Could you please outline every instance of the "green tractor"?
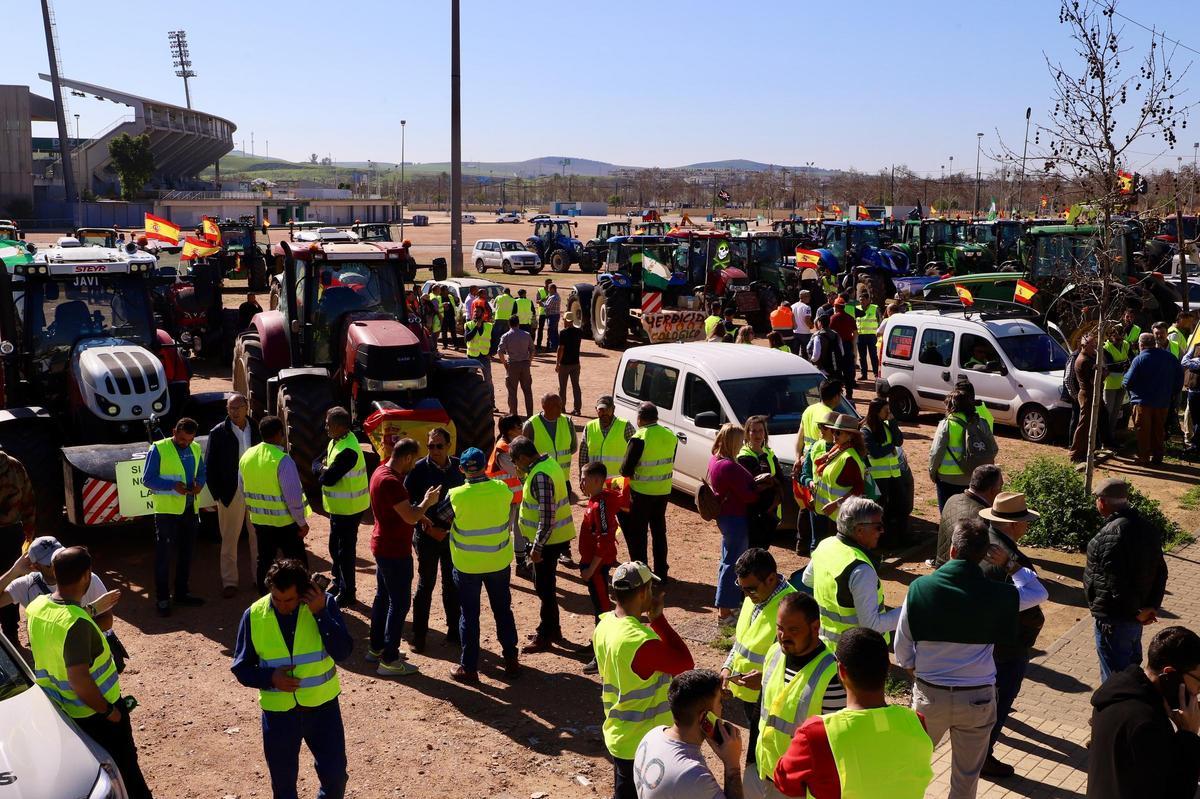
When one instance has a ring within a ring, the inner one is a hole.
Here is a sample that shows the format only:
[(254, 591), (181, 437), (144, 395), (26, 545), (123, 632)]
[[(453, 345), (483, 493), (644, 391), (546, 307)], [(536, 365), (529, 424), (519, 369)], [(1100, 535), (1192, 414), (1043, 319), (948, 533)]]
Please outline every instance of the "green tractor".
[(246, 280), (248, 289), (255, 292), (266, 291), (269, 287), (270, 272), (265, 248), (256, 242), (256, 228), (252, 217), (246, 217), (239, 220), (226, 219), (218, 224), (221, 234), (221, 252), (213, 257), (219, 260), (225, 279)]
[(987, 247), (969, 241), (967, 222), (958, 220), (925, 219), (906, 221), (902, 228), (900, 242), (892, 245), (892, 249), (904, 253), (915, 273), (928, 272), (931, 268), (938, 274), (962, 275), (995, 270), (995, 262)]
[(773, 231), (757, 231), (738, 234), (731, 236), (732, 264), (744, 271), (758, 297), (758, 308), (741, 308), (748, 323), (754, 327), (756, 335), (763, 336), (770, 332), (769, 314), (778, 306), (780, 299), (785, 299), (791, 304), (799, 299), (800, 283), (800, 271), (785, 260), (786, 252), (783, 247), (784, 237)]
[(608, 239), (619, 236), (629, 236), (631, 232), (631, 221), (604, 222), (597, 225), (595, 236), (584, 244), (582, 253), (580, 257), (580, 267), (582, 272), (593, 272), (605, 260), (608, 249)]
[(1021, 220), (1004, 220), (976, 221), (970, 224), (968, 234), (971, 241), (986, 248), (990, 252), (991, 261), (1001, 271), (1019, 269), (1020, 263), (1018, 247), (1026, 226)]

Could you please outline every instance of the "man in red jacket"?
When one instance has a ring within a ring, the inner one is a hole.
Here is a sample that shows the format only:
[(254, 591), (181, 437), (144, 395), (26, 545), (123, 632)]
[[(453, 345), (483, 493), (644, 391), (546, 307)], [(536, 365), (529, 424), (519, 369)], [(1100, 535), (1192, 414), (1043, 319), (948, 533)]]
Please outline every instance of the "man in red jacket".
[[(618, 564), (616, 535), (618, 531), (617, 512), (628, 510), (630, 497), (629, 482), (623, 478), (617, 478), (623, 487), (612, 487), (607, 481), (607, 466), (599, 461), (591, 461), (583, 468), (581, 487), (589, 502), (580, 526), (578, 539), (580, 558), (581, 579), (586, 583), (596, 621), (602, 613), (612, 610), (608, 592), (610, 569)], [(596, 674), (598, 669), (594, 656), (582, 671), (586, 674)]]

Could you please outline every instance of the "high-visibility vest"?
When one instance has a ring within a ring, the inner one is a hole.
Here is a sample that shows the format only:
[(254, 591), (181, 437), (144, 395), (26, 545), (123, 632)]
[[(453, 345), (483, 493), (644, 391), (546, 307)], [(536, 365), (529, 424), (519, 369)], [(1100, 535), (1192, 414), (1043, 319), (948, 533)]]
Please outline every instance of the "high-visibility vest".
[(766, 780), (770, 780), (779, 761), (790, 745), (795, 729), (806, 719), (820, 714), (826, 689), (837, 673), (837, 662), (832, 652), (822, 644), (822, 650), (788, 681), (786, 677), (785, 656), (777, 641), (768, 649), (766, 669), (763, 673), (761, 709), (755, 759), (759, 775)]
[(965, 473), (961, 463), (966, 453), (965, 438), (966, 417), (959, 413), (953, 413), (947, 419), (948, 444), (946, 452), (937, 470), (938, 475), (961, 475)]
[(507, 324), (514, 314), (514, 307), (515, 299), (511, 294), (503, 293), (496, 297), (495, 302), (495, 315), (497, 319)]
[(101, 632), (88, 612), (78, 605), (56, 603), (46, 593), (31, 601), (26, 609), (30, 647), (34, 660), (35, 681), (64, 713), (73, 718), (85, 718), (97, 714), (71, 687), (64, 655), (64, 647), (68, 632), (75, 623), (82, 619), (95, 628), (102, 644), (102, 651), (92, 662), (89, 671), (104, 699), (110, 703), (116, 702), (121, 693), (116, 665), (112, 657), (107, 638)]
[(837, 290), (837, 283), (836, 278), (832, 275), (825, 275), (820, 278), (821, 287), (823, 292), (830, 301), (836, 296)]
[(861, 335), (873, 335), (878, 332), (879, 324), (879, 310), (877, 304), (871, 304), (865, 308), (862, 312), (856, 319), (857, 332)]
[(794, 327), (794, 317), (790, 307), (786, 306), (781, 306), (772, 311), (769, 316), (770, 326), (775, 330), (784, 330), (791, 332)]
[(546, 474), (551, 480), (553, 488), (554, 518), (554, 528), (545, 543), (550, 545), (567, 542), (573, 539), (576, 533), (563, 469), (552, 458), (546, 457), (534, 464), (527, 475), (523, 490), (523, 495), (519, 519), (522, 534), (531, 542), (535, 540), (540, 518), (540, 510), (535, 496), (531, 489), (531, 482), (537, 474)]
[(514, 471), (509, 471), (499, 465), (498, 453), (509, 453), (509, 442), (499, 439), (494, 446), (485, 472), (488, 477), (501, 480), (509, 489), (512, 495), (511, 504), (515, 505), (520, 503), (522, 499), (523, 482), (518, 474)]
[(720, 316), (710, 315), (705, 319), (704, 324), (705, 338), (711, 338), (718, 325), (723, 321)]
[[(768, 467), (768, 473), (773, 477), (777, 477), (777, 459), (770, 447), (764, 445), (763, 452), (766, 456)], [(748, 445), (742, 447), (738, 454), (737, 458), (747, 457), (759, 459), (760, 455), (753, 451)], [(782, 502), (776, 506), (775, 512), (778, 520), (782, 520)]]
[(549, 456), (557, 462), (566, 474), (569, 474), (572, 456), (570, 448), (571, 442), (570, 420), (564, 415), (560, 415), (554, 422), (555, 428), (552, 436), (544, 417), (540, 414), (536, 414), (529, 419), (534, 433), (533, 441), (538, 452)]
[(674, 460), (678, 441), (674, 434), (659, 424), (656, 423), (640, 428), (633, 434), (633, 438), (641, 439), (644, 443), (644, 447), (633, 474), (631, 484), (632, 492), (653, 496), (663, 496), (671, 493)]
[[(281, 448), (265, 441), (248, 449), (239, 460), (239, 466), (247, 508), (250, 520), (256, 526), (282, 527), (295, 523), (288, 508), (278, 477), (279, 465), (286, 455)], [(305, 499), (304, 511), (306, 516), (310, 511)]]
[(538, 289), (536, 293), (536, 299), (539, 304), (544, 302), (549, 296), (549, 292), (543, 287)]
[[(854, 460), (858, 465), (865, 484), (868, 472), (862, 458), (854, 448), (848, 448), (835, 455), (831, 461), (827, 461), (821, 468), (814, 466), (813, 489), (816, 511), (823, 513), (822, 508), (830, 503), (841, 499), (849, 494), (849, 488), (838, 484), (838, 479), (848, 460)], [(829, 514), (824, 514), (836, 520), (837, 508)]]
[(829, 407), (822, 402), (815, 402), (806, 407), (801, 419), (801, 429), (800, 433), (803, 437), (803, 450), (801, 454), (818, 441), (823, 439), (819, 425), (820, 421), (824, 420), (832, 411)]
[(933, 743), (915, 711), (903, 705), (888, 705), (883, 707), (857, 710), (846, 709), (821, 717), (836, 766), (843, 799), (871, 799), (884, 796), (894, 799), (922, 799), (933, 777), (932, 762)]
[[(755, 614), (755, 605), (748, 597), (744, 599), (742, 608), (736, 624), (730, 669), (733, 674), (743, 674), (753, 671), (761, 672), (765, 669), (767, 653), (776, 639), (778, 606), (785, 595), (796, 592), (791, 584), (784, 580), (781, 589)], [(760, 691), (729, 682), (729, 689), (735, 697), (747, 702), (758, 702)]]
[(478, 358), (487, 356), (491, 348), (493, 323), (470, 320), (464, 326), (465, 333), (469, 333), (477, 328), (482, 328), (480, 333), (467, 340), (467, 357)]
[[(814, 597), (819, 605), (820, 619), (820, 637), (831, 645), (835, 645), (846, 630), (860, 626), (858, 613), (849, 590), (849, 575), (852, 566), (859, 562), (868, 564), (876, 578), (878, 611), (884, 612), (884, 593), (874, 565), (869, 558), (859, 547), (848, 544), (838, 536), (831, 536), (821, 541), (812, 555)], [(885, 639), (890, 641), (891, 633), (884, 633)]]
[(441, 331), (442, 317), (442, 302), (440, 296), (432, 293), (429, 298), (434, 308), (433, 318), (431, 320), (431, 329), (433, 333), (437, 333)]
[[(1115, 346), (1111, 341), (1106, 341), (1103, 346), (1105, 353), (1109, 356), (1109, 364), (1122, 363), (1129, 361), (1130, 344), (1128, 341), (1124, 341), (1120, 347)], [(1115, 390), (1123, 388), (1124, 370), (1110, 373), (1104, 377), (1104, 390)], [(1128, 368), (1128, 363), (1124, 364)]]
[(534, 316), (534, 306), (532, 301), (527, 298), (517, 298), (515, 301), (515, 312), (518, 318), (519, 324), (524, 325), (531, 324)]
[(273, 712), (285, 712), (297, 707), (318, 707), (336, 698), (340, 692), (340, 682), (335, 663), (326, 651), (316, 621), (307, 605), (302, 602), (298, 605), (295, 631), (291, 651), (287, 647), (269, 594), (255, 601), (249, 611), (251, 642), (263, 668), (289, 668), (289, 675), (301, 681), (295, 692), (286, 692), (274, 688), (260, 689), (259, 702), (263, 710)]
[(627, 450), (627, 441), (625, 435), (628, 422), (614, 417), (606, 433), (602, 430), (599, 419), (593, 419), (586, 424), (584, 432), (589, 461), (598, 461), (605, 464), (609, 477), (615, 476)]
[(454, 568), (460, 572), (472, 574), (485, 574), (507, 569), (514, 559), (514, 547), (510, 529), (511, 490), (501, 481), (492, 479), (468, 483), (450, 490), (448, 494), (455, 517), (449, 532), (451, 555)]
[(1179, 329), (1177, 325), (1172, 325), (1168, 330), (1167, 334), (1168, 338), (1168, 349), (1176, 359), (1180, 359), (1186, 343), (1187, 335)]
[[(879, 457), (870, 456), (870, 462), (869, 473), (875, 480), (901, 477), (899, 453), (894, 447), (890, 454)], [(883, 424), (884, 445), (889, 445), (893, 443), (889, 425)]]
[[(175, 482), (186, 482), (184, 465), (172, 438), (166, 438), (153, 443), (159, 458), (159, 478)], [(180, 515), (186, 512), (188, 497), (171, 488), (164, 490), (152, 490), (154, 510), (155, 514)], [(198, 474), (202, 456), (200, 446), (194, 440), (189, 447), (193, 457), (194, 475)], [(194, 502), (192, 512), (196, 512)]]
[(593, 633), (593, 647), (602, 685), (601, 699), (604, 711), (603, 736), (608, 751), (616, 758), (632, 760), (643, 737), (654, 727), (673, 724), (668, 697), (671, 675), (658, 671), (645, 680), (632, 670), (632, 661), (639, 647), (646, 641), (659, 640), (659, 636), (648, 626), (633, 616), (618, 617), (609, 612), (601, 615)]
[(330, 514), (348, 516), (365, 511), (370, 505), (368, 478), (365, 467), (365, 458), (358, 441), (353, 433), (349, 432), (336, 442), (330, 441), (327, 446), (326, 457), (326, 466), (332, 465), (337, 456), (344, 450), (352, 450), (356, 456), (355, 464), (343, 477), (331, 486), (322, 486), (321, 490), (325, 508)]
[(990, 431), (994, 431), (994, 416), (990, 410), (983, 401), (977, 401), (975, 408), (978, 416), (985, 421)]
[(1139, 325), (1133, 324), (1124, 339), (1127, 345), (1135, 349), (1137, 349), (1139, 345), (1138, 339), (1142, 331)]

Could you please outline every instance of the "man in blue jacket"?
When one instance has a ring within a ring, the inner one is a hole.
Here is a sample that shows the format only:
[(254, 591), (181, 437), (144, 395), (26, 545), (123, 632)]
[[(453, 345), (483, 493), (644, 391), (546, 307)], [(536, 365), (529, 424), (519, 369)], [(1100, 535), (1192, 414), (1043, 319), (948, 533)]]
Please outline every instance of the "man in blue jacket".
[(1123, 378), (1123, 385), (1128, 392), (1133, 409), (1133, 425), (1137, 433), (1137, 462), (1142, 465), (1149, 463), (1162, 464), (1165, 448), (1167, 415), (1173, 400), (1182, 389), (1183, 371), (1180, 362), (1169, 350), (1157, 348), (1153, 333), (1143, 333), (1138, 337), (1139, 353), (1133, 360)]

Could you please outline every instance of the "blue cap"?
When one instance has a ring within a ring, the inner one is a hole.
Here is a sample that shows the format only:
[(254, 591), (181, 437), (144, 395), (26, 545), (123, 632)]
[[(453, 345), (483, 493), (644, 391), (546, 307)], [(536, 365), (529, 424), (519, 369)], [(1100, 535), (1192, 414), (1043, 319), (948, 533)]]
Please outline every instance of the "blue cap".
[(471, 447), (460, 453), (460, 464), (464, 470), (475, 471), (482, 471), (486, 466), (486, 456), (479, 448)]

